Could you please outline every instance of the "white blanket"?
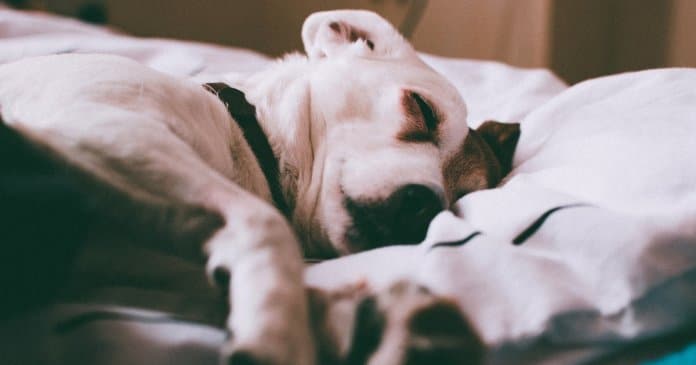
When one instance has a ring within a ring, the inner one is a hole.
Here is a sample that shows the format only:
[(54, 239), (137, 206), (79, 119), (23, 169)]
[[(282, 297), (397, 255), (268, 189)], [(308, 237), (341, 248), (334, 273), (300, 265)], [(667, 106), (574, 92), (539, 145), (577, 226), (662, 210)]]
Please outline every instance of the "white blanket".
[[(696, 289), (696, 165), (692, 159), (696, 141), (696, 70), (670, 69), (639, 72), (587, 81), (561, 93), (525, 117), (513, 171), (503, 187), (469, 194), (458, 202), (459, 217), (449, 212), (440, 214), (431, 225), (426, 241), (418, 247), (395, 247), (372, 251), (316, 265), (307, 272), (308, 283), (327, 288), (365, 278), (379, 287), (399, 277), (411, 277), (445, 295), (455, 298), (489, 344), (499, 344), (506, 341), (525, 341), (527, 348), (514, 351), (540, 351), (540, 347), (570, 345), (586, 351), (564, 361), (585, 361), (617, 351), (634, 342), (673, 330), (675, 325), (696, 325), (696, 297), (668, 289), (672, 287)], [(515, 364), (526, 363), (515, 354)], [(527, 363), (542, 363), (537, 357)]]
[[(474, 126), (486, 119), (522, 122), (522, 133), (512, 173), (503, 187), (471, 194), (458, 201), (459, 215), (443, 212), (433, 223), (422, 245), (389, 247), (314, 265), (306, 272), (309, 285), (333, 287), (364, 279), (379, 288), (397, 278), (412, 277), (438, 292), (455, 298), (491, 347), (490, 363), (577, 363), (600, 360), (648, 340), (694, 326), (696, 307), (696, 170), (692, 151), (696, 146), (696, 71), (684, 69), (656, 70), (592, 80), (566, 89), (548, 70), (521, 70), (493, 62), (450, 59), (424, 55), (425, 60), (451, 80), (461, 92), (470, 110), (469, 123)], [(30, 315), (31, 322), (17, 321), (0, 328), (0, 338), (15, 338), (0, 344), (0, 357), (12, 363), (44, 363), (137, 364), (216, 363), (215, 349), (224, 336), (218, 329), (185, 322), (158, 312), (136, 312), (132, 309), (66, 305)], [(0, 62), (36, 55), (69, 52), (104, 52), (125, 55), (172, 75), (206, 77), (252, 71), (270, 62), (266, 57), (244, 50), (168, 40), (138, 39), (61, 18), (0, 9)], [(102, 288), (102, 298), (126, 294), (176, 312), (185, 307), (186, 297), (169, 286), (162, 288)]]

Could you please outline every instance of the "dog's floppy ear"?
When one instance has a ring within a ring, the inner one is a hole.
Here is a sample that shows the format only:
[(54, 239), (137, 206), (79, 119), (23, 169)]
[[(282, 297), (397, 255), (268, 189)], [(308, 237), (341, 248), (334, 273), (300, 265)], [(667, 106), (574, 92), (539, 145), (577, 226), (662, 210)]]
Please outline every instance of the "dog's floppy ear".
[(342, 56), (375, 57), (385, 57), (406, 59), (421, 62), (413, 48), (386, 19), (373, 12), (364, 10), (334, 10), (314, 13), (305, 20), (302, 30), (302, 38), (307, 56), (311, 59), (316, 58)]
[(500, 166), (500, 177), (501, 179), (509, 173), (511, 169), (514, 154), (520, 135), (520, 128), (519, 123), (502, 123), (495, 121), (486, 121), (479, 126), (476, 131), (487, 144), (495, 155)]
[(502, 123), (494, 121), (486, 121), (475, 130), (471, 129), (468, 134), (458, 152), (445, 161), (443, 170), (446, 188), (451, 202), (470, 192), (495, 187), (510, 172), (514, 153), (520, 134), (519, 123)]

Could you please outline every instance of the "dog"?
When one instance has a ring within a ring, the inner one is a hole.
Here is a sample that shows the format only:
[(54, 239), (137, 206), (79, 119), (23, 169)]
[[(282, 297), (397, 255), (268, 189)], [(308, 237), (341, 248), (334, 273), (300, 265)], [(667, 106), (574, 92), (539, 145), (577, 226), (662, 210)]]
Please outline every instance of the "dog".
[[(413, 332), (417, 316), (440, 318), (427, 308), (440, 308), (459, 324), (457, 334), (479, 342), (453, 307), (417, 285), (399, 283), (376, 297), (357, 287), (339, 295), (307, 292), (303, 285), (303, 256), (332, 257), (393, 244), (415, 244), (424, 240), (431, 219), (465, 193), (496, 186), (511, 168), (512, 155), (519, 135), (519, 125), (486, 122), (475, 131), (466, 126), (466, 105), (453, 85), (422, 61), (409, 43), (384, 19), (369, 11), (346, 10), (315, 13), (307, 18), (301, 31), (306, 54), (289, 54), (264, 71), (206, 85), (167, 76), (125, 58), (106, 55), (58, 55), (26, 59), (0, 67), (0, 111), (7, 126), (69, 168), (81, 191), (92, 196), (99, 215), (93, 218), (101, 236), (126, 237), (132, 244), (149, 246), (187, 259), (204, 261), (208, 277), (227, 291), (230, 310), (226, 325), (233, 335), (222, 351), (229, 364), (311, 364), (328, 359), (350, 363), (412, 363), (404, 337)], [(340, 345), (337, 337), (360, 333), (361, 318), (382, 312), (381, 327), (386, 337), (369, 345)], [(330, 322), (339, 302), (348, 300), (357, 311), (354, 334), (341, 335), (328, 323), (309, 318), (310, 310)]]

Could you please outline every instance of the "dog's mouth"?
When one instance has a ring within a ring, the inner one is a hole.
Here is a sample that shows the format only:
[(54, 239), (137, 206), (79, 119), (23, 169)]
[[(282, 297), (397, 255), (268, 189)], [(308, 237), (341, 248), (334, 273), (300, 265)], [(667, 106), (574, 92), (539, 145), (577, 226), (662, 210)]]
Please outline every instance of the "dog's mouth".
[(445, 202), (442, 194), (437, 193), (436, 190), (423, 185), (409, 184), (399, 188), (385, 199), (381, 200), (357, 199), (345, 196), (343, 204), (351, 219), (351, 224), (347, 227), (344, 238), (348, 249), (352, 252), (361, 251), (390, 245), (405, 244), (416, 244), (422, 242), (425, 238), (429, 224), (436, 215), (445, 208)]

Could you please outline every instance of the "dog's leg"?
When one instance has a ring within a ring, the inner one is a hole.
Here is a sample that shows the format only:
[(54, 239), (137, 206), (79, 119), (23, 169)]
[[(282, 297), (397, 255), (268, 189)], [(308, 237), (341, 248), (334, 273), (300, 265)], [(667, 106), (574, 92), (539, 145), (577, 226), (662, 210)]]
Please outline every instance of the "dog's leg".
[(399, 365), (403, 364), (424, 365), (436, 364), (443, 365), (478, 364), (482, 363), (485, 348), (475, 331), (462, 314), (456, 303), (431, 292), (426, 288), (408, 281), (399, 281), (387, 288), (374, 292), (363, 284), (328, 292), (311, 288), (309, 295), (311, 301), (313, 326), (323, 364), (338, 363), (376, 365)]
[[(303, 279), (303, 265), (299, 245), (287, 221), (274, 207), (230, 181), (204, 162), (188, 144), (166, 128), (145, 121), (116, 123), (108, 138), (101, 138), (98, 129), (94, 129), (94, 137), (81, 137), (80, 143), (65, 145), (54, 139), (50, 147), (80, 171), (87, 171), (92, 176), (87, 179), (97, 204), (112, 214), (128, 218), (128, 226), (118, 226), (115, 230), (130, 230), (129, 235), (138, 235), (141, 231), (147, 240), (175, 240), (180, 236), (204, 239), (197, 248), (208, 256), (207, 272), (217, 278), (226, 273), (230, 278), (228, 285), (231, 314), (227, 323), (232, 335), (230, 341), (223, 350), (224, 360), (232, 364), (265, 364), (282, 365), (313, 364), (315, 353), (310, 333)], [(170, 249), (177, 254), (188, 251), (175, 244)], [(36, 140), (51, 142), (52, 137), (36, 135)], [(153, 237), (151, 229), (171, 232)], [(113, 196), (128, 198), (125, 205)], [(157, 244), (158, 249), (167, 250), (163, 244)], [(189, 230), (208, 230), (192, 234)]]
[(213, 200), (228, 201), (222, 209), (226, 224), (205, 245), (209, 257), (207, 267), (210, 275), (221, 284), (229, 286), (231, 315), (228, 320), (228, 326), (232, 332), (233, 340), (223, 351), (229, 358), (229, 364), (313, 364), (314, 356), (308, 326), (309, 320), (303, 282), (303, 265), (298, 244), (289, 225), (277, 211), (266, 203), (241, 191), (228, 190), (212, 195)]

